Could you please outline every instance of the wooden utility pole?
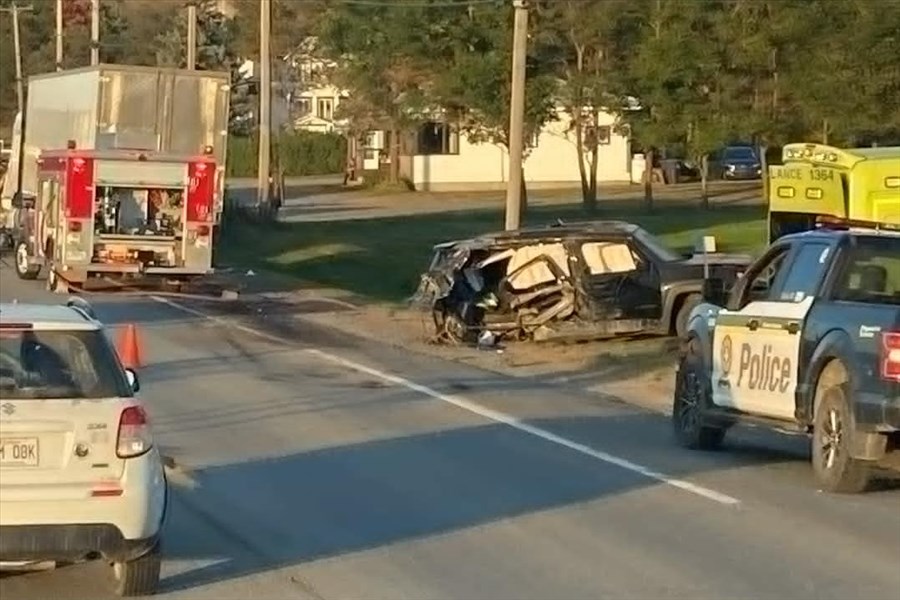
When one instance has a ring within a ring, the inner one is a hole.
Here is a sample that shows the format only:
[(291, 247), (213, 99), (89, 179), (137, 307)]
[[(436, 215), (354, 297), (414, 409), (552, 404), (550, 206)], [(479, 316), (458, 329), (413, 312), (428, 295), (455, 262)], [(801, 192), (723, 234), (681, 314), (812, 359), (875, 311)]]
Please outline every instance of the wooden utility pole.
[(22, 68), (21, 41), (19, 17), (22, 12), (29, 12), (34, 9), (31, 5), (23, 7), (14, 3), (8, 8), (0, 10), (11, 13), (13, 29), (17, 101), (20, 124), (19, 144), (15, 151), (17, 155), (16, 189), (15, 193), (17, 197), (21, 197), (24, 168), (23, 156), (25, 133), (25, 111), (24, 82)]
[(10, 7), (0, 9), (0, 11), (10, 13), (12, 19), (16, 82), (17, 100), (17, 104), (19, 112), (24, 114), (24, 82), (22, 70), (21, 42), (19, 17), (21, 13), (34, 11), (32, 6), (19, 6), (14, 1)]
[(526, 0), (513, 0), (514, 12), (514, 31), (511, 81), (508, 181), (506, 199), (505, 226), (506, 230), (518, 229), (521, 224), (522, 209), (523, 167), (525, 88), (527, 49), (528, 8)]
[(187, 7), (188, 14), (187, 17), (187, 50), (186, 57), (187, 69), (192, 70), (196, 69), (197, 31), (197, 7), (195, 1), (190, 1)]
[(271, 21), (271, 0), (260, 0), (260, 54), (259, 77), (259, 116), (258, 129), (259, 133), (258, 164), (258, 207), (261, 214), (265, 216), (269, 216), (269, 188), (271, 137), (271, 68), (270, 45)]
[(56, 27), (55, 38), (56, 52), (55, 56), (56, 70), (60, 72), (63, 68), (63, 0), (56, 0)]
[(98, 65), (100, 61), (100, 0), (91, 0), (92, 15), (91, 18), (91, 65)]

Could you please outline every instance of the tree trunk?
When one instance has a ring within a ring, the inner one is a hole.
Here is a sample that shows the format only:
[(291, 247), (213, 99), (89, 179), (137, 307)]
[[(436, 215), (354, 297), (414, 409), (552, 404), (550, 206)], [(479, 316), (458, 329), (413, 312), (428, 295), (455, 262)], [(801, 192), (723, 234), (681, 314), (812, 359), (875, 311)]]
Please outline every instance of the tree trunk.
[(645, 153), (645, 169), (643, 174), (644, 192), (644, 207), (647, 212), (652, 212), (654, 206), (653, 189), (653, 162), (655, 157), (655, 153), (652, 149)]
[[(597, 142), (593, 147), (591, 153), (591, 160), (588, 185), (589, 195), (589, 205), (592, 209), (596, 209), (598, 198), (598, 187), (597, 183), (599, 163), (599, 154), (600, 146)], [(594, 123), (598, 122), (596, 113), (594, 116)]]
[(585, 210), (592, 211), (594, 207), (591, 202), (587, 169), (586, 170), (585, 163), (584, 132), (583, 124), (580, 113), (576, 114), (573, 109), (573, 113), (575, 120), (576, 148), (581, 187), (582, 192), (583, 206)]
[(762, 185), (763, 200), (768, 206), (769, 198), (769, 185), (767, 157), (767, 146), (763, 143), (761, 143), (758, 148), (760, 162)]
[(400, 133), (399, 129), (396, 125), (392, 125), (391, 130), (391, 143), (389, 151), (389, 158), (390, 162), (389, 169), (389, 183), (394, 184), (399, 183), (400, 157)]
[(524, 223), (527, 213), (527, 186), (525, 176), (524, 163), (521, 169), (520, 203), (520, 225)]
[(708, 154), (704, 153), (701, 157), (700, 162), (701, 188), (701, 207), (704, 209), (709, 209), (710, 205), (708, 189), (708, 179), (709, 167)]

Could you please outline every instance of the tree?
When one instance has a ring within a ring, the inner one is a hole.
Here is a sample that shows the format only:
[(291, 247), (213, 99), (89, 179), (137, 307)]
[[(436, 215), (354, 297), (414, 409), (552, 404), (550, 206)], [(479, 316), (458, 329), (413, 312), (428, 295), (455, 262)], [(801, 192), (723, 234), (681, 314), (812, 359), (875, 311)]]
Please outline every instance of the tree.
[[(431, 51), (437, 76), (432, 96), (439, 105), (460, 122), (460, 128), (470, 142), (497, 144), (509, 150), (509, 142), (513, 16), (508, 4), (470, 6), (467, 11), (445, 11), (445, 21), (441, 29), (448, 41)], [(527, 59), (523, 142), (526, 155), (546, 123), (557, 118), (557, 101), (559, 85), (556, 70), (556, 46), (540, 36), (531, 35)], [(529, 30), (540, 31), (543, 26), (540, 14), (533, 11)], [(523, 210), (527, 193), (523, 166), (522, 180)]]
[(641, 104), (641, 110), (625, 113), (624, 117), (634, 135), (643, 146), (646, 163), (644, 174), (645, 197), (644, 204), (647, 210), (653, 210), (652, 172), (658, 149), (682, 141), (686, 129), (681, 108), (689, 99), (687, 92), (691, 83), (693, 55), (684, 44), (693, 34), (690, 29), (690, 21), (682, 13), (689, 5), (679, 0), (643, 0), (638, 6), (644, 16), (640, 25), (640, 34), (637, 45), (628, 62), (628, 87)]
[(390, 182), (397, 183), (400, 179), (399, 167), (402, 135), (425, 117), (429, 108), (429, 92), (435, 75), (428, 58), (440, 36), (435, 27), (428, 27), (431, 9), (419, 5), (404, 7), (394, 5), (366, 6), (341, 4), (330, 8), (319, 23), (318, 32), (319, 47), (324, 57), (338, 65), (330, 75), (333, 83), (349, 92), (354, 102), (343, 103), (338, 116), (346, 118), (358, 129), (361, 122), (381, 122), (389, 132)]
[(562, 83), (559, 91), (560, 99), (568, 114), (575, 137), (584, 207), (590, 210), (596, 207), (600, 140), (598, 132), (600, 111), (616, 113), (623, 103), (622, 96), (626, 94), (620, 75), (627, 56), (634, 44), (638, 14), (633, 11), (631, 2), (619, 0), (586, 3), (581, 0), (553, 0), (536, 4), (542, 27), (538, 33), (548, 46), (557, 46), (559, 72)]
[[(233, 22), (220, 11), (215, 0), (198, 0), (197, 5), (197, 34), (196, 69), (201, 70), (230, 70), (238, 60), (234, 52), (235, 30)], [(187, 40), (187, 10), (183, 7), (170, 17), (169, 28), (156, 36), (156, 47), (157, 65), (184, 68), (186, 64)]]

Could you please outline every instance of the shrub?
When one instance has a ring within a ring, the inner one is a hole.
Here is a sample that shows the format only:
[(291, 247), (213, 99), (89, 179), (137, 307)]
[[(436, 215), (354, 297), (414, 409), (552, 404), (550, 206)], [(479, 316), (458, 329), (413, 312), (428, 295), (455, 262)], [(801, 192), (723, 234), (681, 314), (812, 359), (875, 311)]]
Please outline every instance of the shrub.
[[(346, 159), (346, 140), (342, 135), (332, 133), (297, 132), (273, 136), (272, 165), (276, 165), (276, 158), (280, 160), (280, 164), (286, 176), (324, 175), (343, 172)], [(227, 174), (231, 177), (254, 177), (257, 171), (258, 155), (258, 142), (256, 136), (243, 137), (231, 135), (229, 139), (227, 153)]]

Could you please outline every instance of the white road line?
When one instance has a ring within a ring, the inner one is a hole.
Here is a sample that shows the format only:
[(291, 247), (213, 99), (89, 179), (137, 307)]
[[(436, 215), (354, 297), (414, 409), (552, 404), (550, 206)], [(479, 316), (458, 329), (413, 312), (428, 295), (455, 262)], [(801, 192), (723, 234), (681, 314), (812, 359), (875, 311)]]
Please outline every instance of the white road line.
[[(319, 349), (307, 348), (305, 352), (320, 359), (406, 388), (437, 400), (447, 403), (495, 422), (500, 423), (543, 440), (569, 449), (603, 462), (614, 465), (667, 485), (724, 505), (736, 506), (740, 504), (740, 500), (726, 494), (683, 480), (670, 477), (662, 473), (620, 457), (597, 450), (587, 445), (576, 442), (539, 427), (534, 426), (503, 412), (492, 409), (457, 395), (444, 393), (418, 383)], [(258, 337), (279, 343), (290, 343), (290, 340), (249, 327), (224, 318), (208, 314), (161, 297), (151, 296), (155, 300), (192, 315), (212, 321), (225, 327), (230, 327)]]

